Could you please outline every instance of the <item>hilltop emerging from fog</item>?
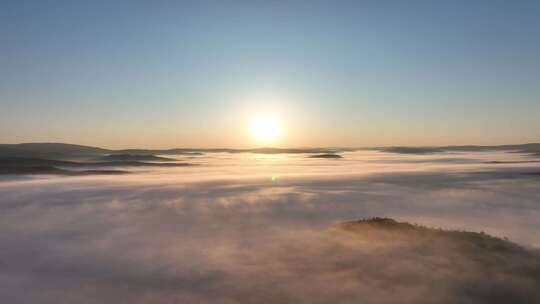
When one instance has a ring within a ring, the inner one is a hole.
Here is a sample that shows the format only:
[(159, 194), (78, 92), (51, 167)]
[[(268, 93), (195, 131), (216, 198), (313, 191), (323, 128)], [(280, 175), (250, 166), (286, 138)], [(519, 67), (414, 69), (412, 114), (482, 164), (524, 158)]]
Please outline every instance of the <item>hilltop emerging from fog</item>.
[[(233, 154), (246, 153), (275, 155), (280, 154), (293, 154), (302, 155), (314, 159), (342, 159), (343, 157), (340, 153), (359, 151), (375, 151), (399, 154), (414, 155), (427, 155), (441, 153), (500, 151), (519, 153), (534, 157), (540, 156), (540, 144), (507, 145), (499, 146), (457, 146), (435, 147), (391, 147), (355, 149), (351, 148), (296, 148), (292, 149), (276, 148), (232, 149), (205, 149), (185, 148), (163, 149), (130, 149), (114, 150), (88, 146), (58, 143), (26, 143), (22, 144), (0, 144), (0, 174), (45, 174), (68, 175), (115, 174), (121, 174), (130, 173), (130, 168), (151, 167), (172, 167), (191, 166), (190, 157), (195, 157), (213, 153), (229, 153)], [(490, 163), (505, 163), (495, 160)]]
[(426, 147), (403, 146), (362, 148), (266, 148), (241, 149), (221, 148), (182, 148), (160, 149), (108, 149), (96, 147), (61, 143), (25, 143), (21, 144), (0, 144), (0, 157), (34, 157), (55, 158), (78, 157), (113, 155), (128, 157), (131, 155), (138, 155), (142, 157), (145, 155), (199, 155), (202, 153), (223, 152), (230, 153), (250, 153), (269, 154), (292, 153), (306, 153), (311, 154), (330, 155), (341, 152), (363, 150), (374, 150), (394, 153), (413, 154), (424, 154), (446, 152), (466, 152), (489, 151), (510, 151), (533, 154), (540, 153), (540, 143), (533, 143), (512, 145), (482, 146), (469, 145), (465, 146), (448, 146)]

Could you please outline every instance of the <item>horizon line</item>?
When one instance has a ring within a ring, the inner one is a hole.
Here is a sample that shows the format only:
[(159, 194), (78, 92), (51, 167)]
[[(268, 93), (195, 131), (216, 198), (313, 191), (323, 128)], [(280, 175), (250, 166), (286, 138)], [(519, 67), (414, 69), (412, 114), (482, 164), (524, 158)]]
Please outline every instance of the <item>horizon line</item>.
[(105, 150), (119, 151), (126, 150), (226, 150), (243, 151), (267, 149), (286, 150), (296, 150), (319, 149), (367, 149), (388, 148), (403, 147), (426, 148), (462, 147), (498, 147), (509, 146), (540, 145), (540, 141), (536, 142), (528, 142), (515, 144), (495, 144), (491, 145), (471, 144), (438, 145), (392, 145), (370, 146), (321, 146), (287, 147), (274, 147), (270, 146), (242, 148), (220, 147), (211, 147), (207, 148), (195, 147), (181, 147), (159, 148), (132, 147), (130, 148), (110, 148), (94, 145), (79, 144), (64, 142), (31, 142), (9, 143), (0, 143), (0, 145), (14, 145), (37, 144), (62, 145), (68, 145), (102, 149)]

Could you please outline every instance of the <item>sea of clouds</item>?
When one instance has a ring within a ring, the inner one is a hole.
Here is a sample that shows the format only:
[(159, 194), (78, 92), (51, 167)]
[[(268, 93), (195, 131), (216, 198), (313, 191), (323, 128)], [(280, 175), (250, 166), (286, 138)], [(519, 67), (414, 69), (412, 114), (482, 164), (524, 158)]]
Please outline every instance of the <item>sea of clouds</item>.
[(63, 176), (1, 177), (0, 187), (0, 303), (479, 303), (528, 302), (540, 299), (536, 286), (540, 284), (537, 258), (525, 254), (508, 256), (472, 250), (441, 242), (435, 247), (408, 236), (390, 240), (369, 236), (346, 236), (332, 227), (344, 221), (377, 216), (384, 216), (437, 228), (477, 231), (508, 238), (535, 253), (540, 246), (540, 164), (528, 156), (509, 152), (441, 153), (425, 155), (406, 155), (369, 151), (343, 153), (344, 159), (309, 159), (304, 155), (208, 154), (187, 159), (196, 167), (143, 169), (127, 175), (70, 177)]

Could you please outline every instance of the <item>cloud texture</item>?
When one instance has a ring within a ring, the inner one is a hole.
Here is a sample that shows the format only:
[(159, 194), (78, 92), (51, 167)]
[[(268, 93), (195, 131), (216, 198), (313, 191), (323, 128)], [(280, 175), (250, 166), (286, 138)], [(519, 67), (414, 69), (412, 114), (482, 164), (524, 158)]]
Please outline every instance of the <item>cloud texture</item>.
[[(193, 159), (201, 166), (185, 168), (142, 170), (128, 176), (4, 178), (0, 185), (0, 303), (359, 303), (522, 303), (531, 303), (540, 299), (536, 286), (540, 283), (537, 249), (540, 239), (536, 232), (540, 226), (540, 180), (536, 163), (485, 164), (486, 161), (527, 160), (520, 155), (496, 152), (414, 155), (400, 155), (378, 152), (361, 151), (344, 153), (344, 160), (314, 160), (299, 156), (273, 156), (210, 154)], [(482, 231), (501, 237), (505, 236), (527, 248), (509, 252), (480, 246), (472, 247), (458, 239), (429, 239), (413, 234), (384, 235), (379, 232), (345, 232), (338, 228), (342, 221), (373, 216), (385, 216), (436, 227)]]

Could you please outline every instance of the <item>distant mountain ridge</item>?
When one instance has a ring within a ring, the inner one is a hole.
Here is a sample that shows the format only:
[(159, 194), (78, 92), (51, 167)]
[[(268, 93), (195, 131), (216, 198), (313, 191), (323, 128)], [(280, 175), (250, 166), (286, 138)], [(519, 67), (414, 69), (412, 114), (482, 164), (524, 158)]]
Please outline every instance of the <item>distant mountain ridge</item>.
[(405, 146), (362, 148), (272, 148), (268, 147), (262, 148), (243, 149), (223, 148), (182, 148), (160, 149), (120, 149), (116, 150), (97, 147), (73, 144), (59, 143), (23, 143), (19, 144), (0, 144), (0, 157), (32, 157), (52, 159), (64, 159), (86, 157), (99, 157), (109, 155), (153, 155), (157, 154), (164, 155), (199, 155), (203, 153), (213, 153), (217, 152), (228, 153), (254, 153), (269, 154), (292, 153), (307, 153), (312, 154), (335, 153), (360, 150), (374, 150), (393, 153), (418, 154), (445, 152), (504, 151), (505, 150), (522, 153), (526, 153), (534, 155), (540, 155), (540, 143), (533, 143), (510, 145), (486, 146), (467, 145), (459, 146), (443, 146), (423, 147)]
[[(0, 175), (7, 174), (61, 174), (65, 175), (114, 174), (122, 174), (132, 172), (125, 169), (140, 167), (183, 167), (195, 165), (186, 161), (185, 157), (194, 157), (206, 153), (248, 153), (271, 154), (306, 154), (310, 158), (344, 158), (337, 153), (352, 151), (368, 150), (402, 154), (427, 154), (447, 152), (504, 151), (527, 154), (533, 157), (540, 157), (540, 144), (535, 143), (518, 145), (484, 146), (413, 147), (392, 147), (353, 149), (355, 148), (296, 148), (292, 149), (278, 148), (234, 149), (223, 148), (209, 149), (184, 148), (164, 149), (129, 149), (115, 150), (89, 146), (59, 143), (25, 143), (21, 144), (0, 144)], [(170, 158), (155, 155), (182, 155), (179, 157)]]
[(109, 153), (112, 151), (110, 150), (96, 147), (72, 144), (58, 143), (23, 143), (19, 144), (0, 144), (0, 157), (34, 157), (56, 159), (61, 159), (75, 157), (91, 156)]
[(472, 145), (450, 146), (421, 146), (417, 147), (411, 146), (399, 146), (385, 147), (373, 148), (373, 149), (385, 152), (405, 154), (425, 154), (445, 152), (471, 152), (494, 151), (510, 151), (529, 154), (540, 154), (540, 143), (525, 143), (527, 144), (506, 145), (488, 146)]
[(331, 153), (337, 149), (323, 148), (296, 148), (292, 149), (282, 148), (273, 148), (267, 147), (263, 148), (243, 149), (221, 148), (182, 148), (160, 149), (121, 149), (115, 150), (89, 146), (60, 143), (22, 143), (20, 144), (0, 144), (0, 157), (33, 157), (59, 159), (74, 157), (102, 156), (121, 155), (125, 158), (131, 155), (141, 157), (145, 155), (153, 155), (157, 154), (164, 155), (199, 155), (203, 153), (250, 153), (272, 154), (287, 153)]

